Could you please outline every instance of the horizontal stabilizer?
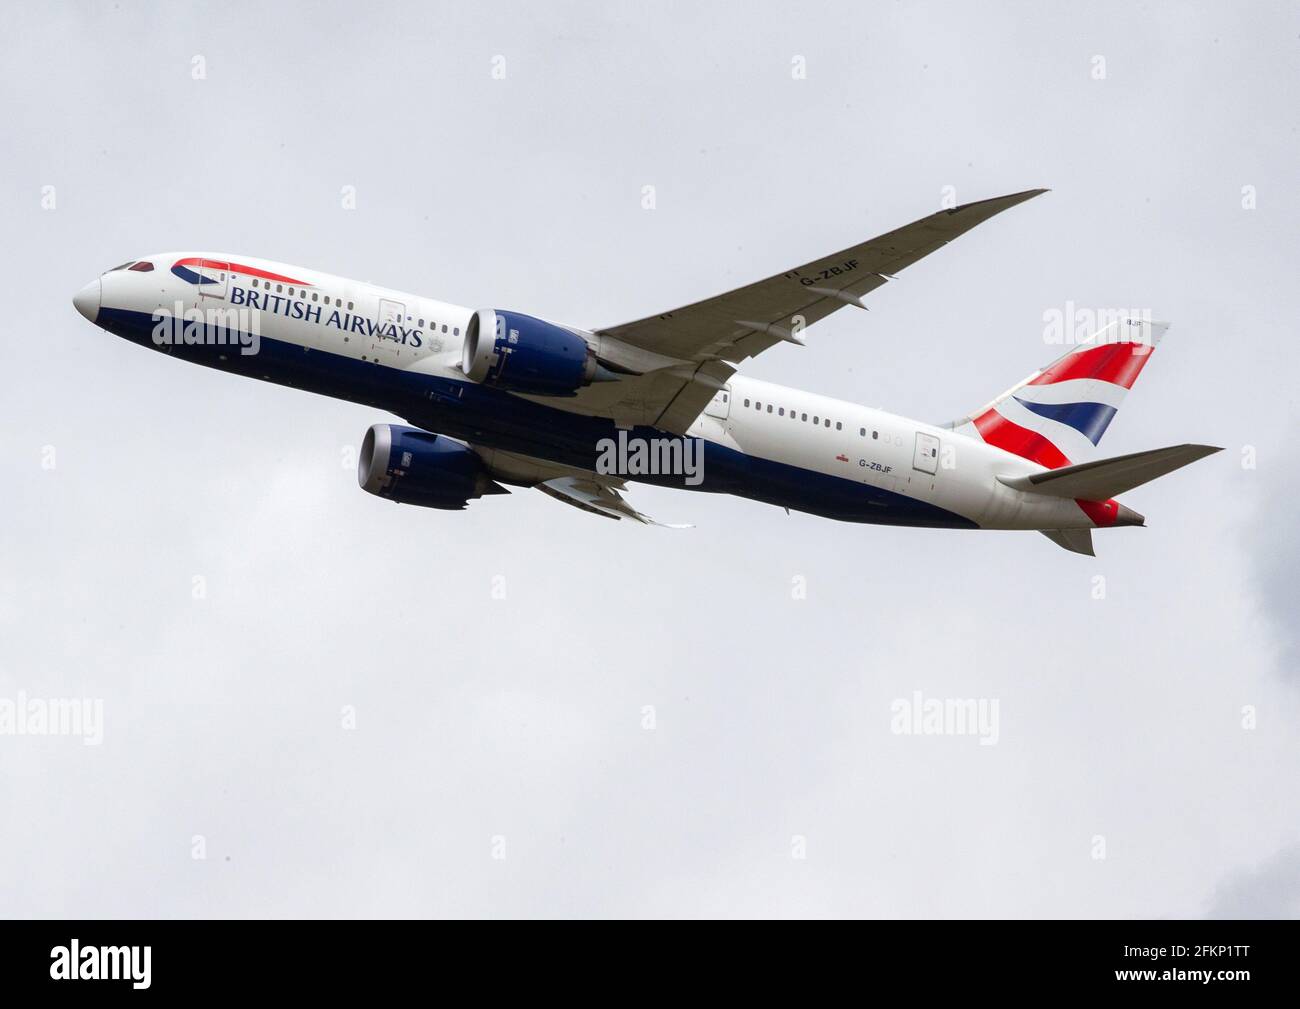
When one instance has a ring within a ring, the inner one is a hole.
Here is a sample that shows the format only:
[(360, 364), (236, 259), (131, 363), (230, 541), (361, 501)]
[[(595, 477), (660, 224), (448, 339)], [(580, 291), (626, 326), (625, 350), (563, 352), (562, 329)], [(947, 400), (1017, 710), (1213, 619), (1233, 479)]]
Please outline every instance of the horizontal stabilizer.
[(999, 481), (1015, 489), (1057, 497), (1091, 501), (1106, 501), (1118, 495), (1221, 450), (1217, 447), (1186, 444), (1089, 462), (1022, 476), (998, 476)]

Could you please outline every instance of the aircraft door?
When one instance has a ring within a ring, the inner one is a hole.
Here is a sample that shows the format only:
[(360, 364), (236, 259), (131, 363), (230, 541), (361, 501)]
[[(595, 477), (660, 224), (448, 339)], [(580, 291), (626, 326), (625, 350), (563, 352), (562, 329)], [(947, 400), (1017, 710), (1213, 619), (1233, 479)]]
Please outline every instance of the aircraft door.
[(402, 303), (387, 299), (380, 299), (379, 306), (379, 324), (386, 326), (390, 324), (401, 326), (405, 324), (405, 308)]
[(932, 435), (918, 432), (916, 436), (914, 459), (914, 469), (932, 475), (937, 474), (940, 439)]
[[(378, 354), (382, 353), (394, 357), (400, 356), (402, 345), (400, 341), (389, 334), (389, 327), (406, 327), (405, 307), (403, 303), (388, 299), (379, 299), (379, 329), (372, 343), (372, 350)], [(393, 331), (400, 332), (400, 328)]]
[(208, 260), (199, 260), (197, 272), (205, 280), (197, 286), (200, 297), (225, 299), (227, 295), (229, 272), (229, 264), (225, 262), (220, 262)]
[(729, 413), (730, 387), (726, 387), (715, 394), (713, 398), (705, 407), (705, 414), (720, 421), (725, 421)]

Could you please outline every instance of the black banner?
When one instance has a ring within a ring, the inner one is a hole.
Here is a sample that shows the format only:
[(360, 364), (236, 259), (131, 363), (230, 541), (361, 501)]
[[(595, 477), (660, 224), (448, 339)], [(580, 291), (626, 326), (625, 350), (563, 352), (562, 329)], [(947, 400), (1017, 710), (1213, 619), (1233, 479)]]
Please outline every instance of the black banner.
[(662, 939), (648, 941), (641, 928), (615, 942), (616, 925), (603, 923), (598, 942), (581, 921), (507, 926), (475, 923), (355, 921), (337, 922), (258, 921), (94, 922), (5, 922), (0, 964), (7, 989), (14, 994), (98, 997), (113, 992), (135, 997), (290, 992), (338, 996), (401, 992), (436, 981), (438, 990), (476, 983), (489, 998), (518, 987), (533, 994), (572, 988), (650, 994), (702, 982), (797, 996), (824, 994), (828, 985), (849, 985), (860, 997), (902, 989), (927, 996), (1111, 991), (1179, 997), (1204, 992), (1227, 998), (1288, 991), (1295, 974), (1293, 947), (1300, 931), (1293, 922), (875, 922), (809, 926), (732, 924), (707, 926), (711, 935), (681, 935), (699, 926), (672, 923)]

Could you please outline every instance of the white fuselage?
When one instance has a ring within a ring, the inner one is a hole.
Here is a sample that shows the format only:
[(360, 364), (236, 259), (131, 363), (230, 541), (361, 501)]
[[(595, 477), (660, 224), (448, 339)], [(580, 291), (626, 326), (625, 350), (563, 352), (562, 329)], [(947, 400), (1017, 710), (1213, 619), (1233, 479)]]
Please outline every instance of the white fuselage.
[[(201, 363), (394, 410), (382, 393), (385, 383), (408, 384), (417, 377), (462, 384), (468, 381), (461, 368), (462, 344), (473, 310), (458, 305), (267, 260), (208, 253), (179, 253), (147, 257), (149, 272), (118, 269), (100, 277), (95, 322), (147, 346), (141, 326), (161, 313), (243, 309), (255, 314), (261, 348), (274, 347), (264, 369), (238, 345)], [(1091, 529), (1093, 521), (1071, 500), (1026, 493), (1007, 486), (998, 479), (1043, 471), (1041, 466), (970, 437), (882, 411), (736, 374), (685, 434), (758, 462), (779, 464), (780, 479), (792, 485), (790, 507), (809, 511), (797, 473), (806, 474), (809, 488), (819, 476), (859, 484), (958, 516), (975, 527), (1010, 529)], [(195, 284), (176, 263), (210, 260), (241, 266), (217, 284)], [(322, 380), (325, 362), (349, 365), (348, 379)], [(564, 399), (527, 398), (559, 414), (567, 413)], [(732, 492), (779, 504), (786, 503), (773, 491), (747, 494), (743, 487)], [(538, 457), (538, 446), (514, 447), (502, 443), (496, 447)], [(392, 335), (375, 335), (368, 321), (393, 325)], [(301, 365), (286, 359), (285, 347), (302, 352)], [(185, 357), (187, 348), (163, 344), (158, 349)], [(453, 428), (444, 433), (473, 440), (465, 431)], [(89, 286), (78, 298), (92, 300)], [(715, 456), (734, 461), (728, 452)], [(875, 521), (868, 513), (857, 520)]]

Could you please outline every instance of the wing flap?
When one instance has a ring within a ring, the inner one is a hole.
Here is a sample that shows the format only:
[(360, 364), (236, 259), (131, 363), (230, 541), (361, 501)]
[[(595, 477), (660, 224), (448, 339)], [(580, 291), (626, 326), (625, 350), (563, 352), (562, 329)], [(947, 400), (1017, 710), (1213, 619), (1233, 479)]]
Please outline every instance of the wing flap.
[(594, 478), (588, 479), (579, 477), (565, 476), (546, 481), (537, 485), (537, 489), (556, 499), (585, 511), (617, 520), (627, 518), (640, 523), (668, 528), (692, 528), (688, 525), (677, 525), (658, 522), (633, 508), (615, 488)]

